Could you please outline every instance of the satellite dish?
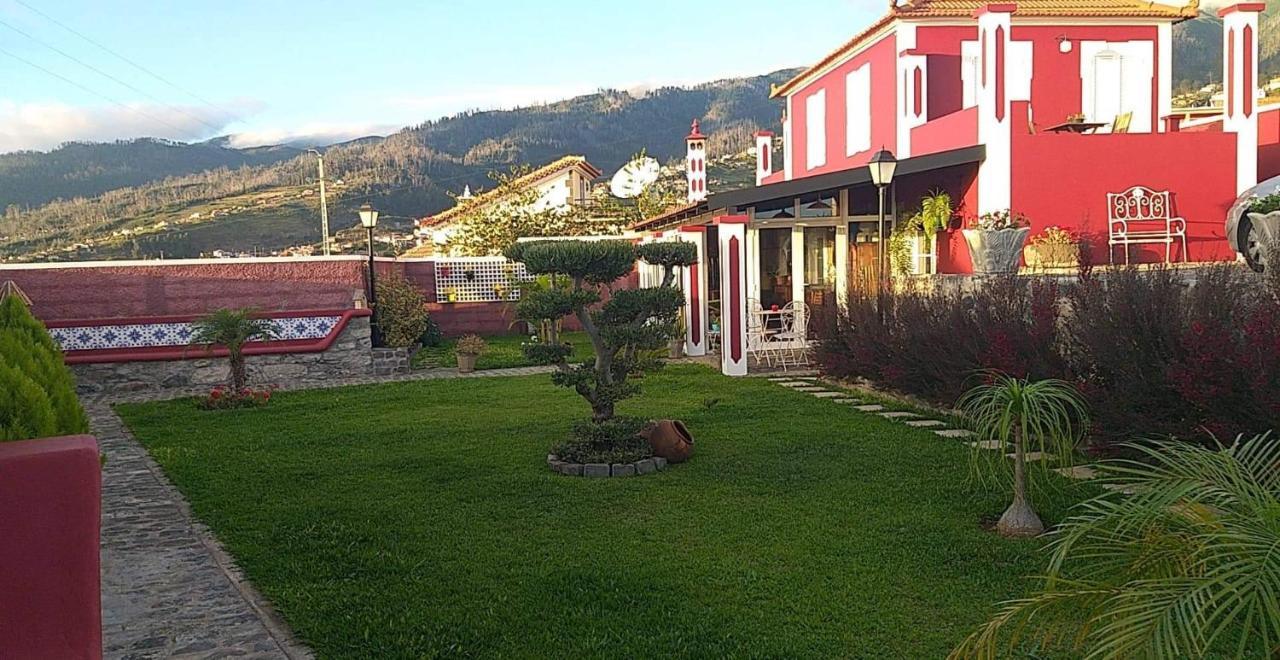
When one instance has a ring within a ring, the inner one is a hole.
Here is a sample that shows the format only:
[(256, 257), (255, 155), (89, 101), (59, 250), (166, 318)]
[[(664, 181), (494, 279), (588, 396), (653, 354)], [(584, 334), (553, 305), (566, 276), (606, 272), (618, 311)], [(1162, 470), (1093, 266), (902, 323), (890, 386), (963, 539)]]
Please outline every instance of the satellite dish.
[(617, 198), (634, 198), (641, 194), (645, 188), (657, 180), (660, 172), (660, 164), (656, 159), (649, 157), (643, 157), (632, 160), (618, 170), (610, 180), (610, 192)]

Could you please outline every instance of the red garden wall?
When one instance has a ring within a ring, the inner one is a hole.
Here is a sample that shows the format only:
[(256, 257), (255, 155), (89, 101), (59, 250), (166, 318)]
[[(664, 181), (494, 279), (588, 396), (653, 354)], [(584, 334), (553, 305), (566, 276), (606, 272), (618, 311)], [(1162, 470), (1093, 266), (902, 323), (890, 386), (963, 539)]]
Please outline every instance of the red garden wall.
[[(1187, 220), (1189, 261), (1231, 260), (1235, 257), (1225, 238), (1224, 218), (1235, 198), (1235, 133), (1207, 132), (1087, 135), (1044, 133), (1032, 134), (1016, 125), (1020, 113), (1015, 110), (1012, 147), (1012, 208), (1030, 217), (1033, 236), (1052, 224), (1084, 234), (1094, 246), (1097, 260), (1105, 264), (1108, 232), (1107, 193), (1119, 193), (1135, 185), (1172, 192), (1174, 212)], [(1133, 248), (1134, 259), (1149, 262), (1164, 259), (1164, 245), (1142, 249)], [(1173, 258), (1181, 261), (1181, 246), (1174, 246)], [(1116, 250), (1116, 260), (1124, 259), (1120, 250)], [(1213, 162), (1212, 168), (1195, 165)]]
[(101, 471), (97, 441), (88, 435), (0, 443), (0, 657), (26, 660), (100, 658), (102, 646), (100, 606), (99, 547)]

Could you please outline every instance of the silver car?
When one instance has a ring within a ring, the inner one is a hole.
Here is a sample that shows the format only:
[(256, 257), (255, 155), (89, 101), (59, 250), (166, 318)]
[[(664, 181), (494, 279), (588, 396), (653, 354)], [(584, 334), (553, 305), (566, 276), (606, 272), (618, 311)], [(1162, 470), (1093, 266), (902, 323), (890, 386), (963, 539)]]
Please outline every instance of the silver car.
[(1254, 186), (1238, 197), (1228, 212), (1226, 223), (1226, 236), (1232, 248), (1243, 257), (1249, 267), (1258, 272), (1263, 272), (1267, 261), (1264, 249), (1264, 236), (1276, 234), (1276, 228), (1272, 227), (1259, 228), (1246, 214), (1248, 209), (1258, 198), (1280, 192), (1280, 177), (1273, 177)]

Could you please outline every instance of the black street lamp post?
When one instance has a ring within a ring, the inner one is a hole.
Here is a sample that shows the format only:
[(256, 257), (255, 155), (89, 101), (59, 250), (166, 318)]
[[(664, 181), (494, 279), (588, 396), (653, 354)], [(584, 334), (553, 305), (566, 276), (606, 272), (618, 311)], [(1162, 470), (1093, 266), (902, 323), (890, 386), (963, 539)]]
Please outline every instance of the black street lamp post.
[(877, 187), (879, 199), (877, 258), (877, 303), (878, 313), (882, 323), (884, 319), (884, 299), (888, 275), (886, 261), (886, 219), (885, 202), (886, 190), (892, 182), (896, 168), (897, 162), (892, 152), (882, 148), (870, 159), (868, 166), (873, 184)]
[(379, 212), (366, 201), (358, 210), (361, 225), (367, 230), (368, 258), (368, 296), (369, 306), (374, 312), (375, 316), (371, 318), (371, 341), (374, 346), (381, 346), (381, 335), (376, 316), (377, 310), (376, 275), (374, 244), (374, 230), (377, 224)]

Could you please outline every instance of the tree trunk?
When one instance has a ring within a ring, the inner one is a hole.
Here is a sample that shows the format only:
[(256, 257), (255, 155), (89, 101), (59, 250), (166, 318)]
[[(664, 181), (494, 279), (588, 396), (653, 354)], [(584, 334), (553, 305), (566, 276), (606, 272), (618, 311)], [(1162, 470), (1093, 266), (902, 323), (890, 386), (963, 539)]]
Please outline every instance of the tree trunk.
[(997, 532), (1006, 537), (1034, 537), (1044, 532), (1044, 525), (1030, 504), (1026, 494), (1025, 463), (1024, 441), (1020, 427), (1014, 426), (1015, 463), (1014, 468), (1014, 500), (1002, 515), (997, 525)]
[(247, 379), (244, 356), (237, 353), (232, 353), (228, 356), (230, 368), (231, 386), (234, 393), (238, 395), (241, 390), (245, 387)]
[(593, 421), (598, 423), (610, 420), (614, 417), (614, 405), (611, 401), (610, 403), (592, 404), (593, 416)]

